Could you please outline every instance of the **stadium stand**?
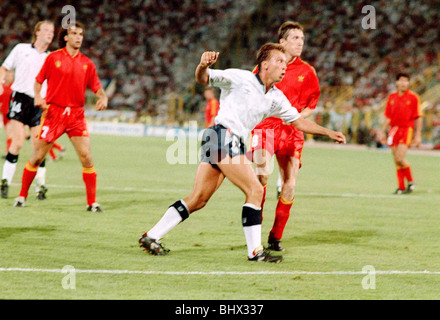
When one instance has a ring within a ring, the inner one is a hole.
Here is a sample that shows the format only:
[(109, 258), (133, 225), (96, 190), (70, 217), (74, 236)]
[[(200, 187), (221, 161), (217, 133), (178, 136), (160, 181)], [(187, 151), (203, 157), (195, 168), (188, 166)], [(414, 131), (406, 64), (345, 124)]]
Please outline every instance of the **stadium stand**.
[[(109, 108), (135, 111), (135, 116), (125, 114), (123, 119), (151, 123), (167, 123), (200, 117), (203, 101), (198, 87), (193, 84), (193, 73), (200, 53), (204, 50), (217, 50), (223, 54), (219, 67), (231, 67), (252, 68), (256, 49), (265, 42), (276, 41), (276, 30), (283, 20), (297, 20), (306, 27), (306, 46), (302, 57), (315, 67), (319, 76), (322, 93), (315, 120), (349, 133), (353, 141), (365, 143), (356, 134), (365, 135), (364, 129), (371, 130), (370, 141), (379, 122), (384, 99), (394, 88), (394, 74), (403, 69), (413, 75), (413, 88), (421, 95), (440, 81), (440, 41), (437, 24), (440, 14), (435, 0), (427, 0), (422, 2), (395, 0), (393, 7), (378, 0), (370, 2), (376, 9), (376, 29), (363, 29), (361, 25), (363, 1), (297, 1), (275, 0), (250, 1), (242, 0), (139, 0), (133, 1), (83, 0), (76, 13), (77, 19), (85, 22), (87, 27), (84, 52), (93, 59), (111, 96)], [(55, 0), (24, 2), (4, 0), (0, 16), (0, 60), (4, 59), (16, 43), (30, 40), (32, 27), (38, 20), (49, 19), (61, 24), (61, 6), (68, 4), (75, 5), (73, 1), (60, 2)], [(423, 137), (431, 140), (435, 138), (439, 97), (432, 97), (424, 107), (432, 116), (424, 123), (432, 127)], [(52, 49), (57, 49), (55, 40)]]

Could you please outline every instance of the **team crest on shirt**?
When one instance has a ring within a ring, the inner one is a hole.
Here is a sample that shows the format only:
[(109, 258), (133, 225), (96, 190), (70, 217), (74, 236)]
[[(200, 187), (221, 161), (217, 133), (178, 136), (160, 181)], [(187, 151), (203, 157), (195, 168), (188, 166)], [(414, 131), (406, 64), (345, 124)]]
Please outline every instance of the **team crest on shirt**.
[(55, 65), (58, 69), (61, 65), (61, 61), (57, 60), (55, 63)]
[(83, 65), (83, 69), (86, 70), (87, 70), (88, 66), (87, 65)]
[(390, 103), (392, 106), (394, 104), (394, 100), (391, 100)]
[(298, 80), (299, 82), (303, 82), (304, 78), (304, 76), (300, 75), (299, 77), (298, 75)]
[(408, 106), (410, 103), (409, 99), (406, 103)]

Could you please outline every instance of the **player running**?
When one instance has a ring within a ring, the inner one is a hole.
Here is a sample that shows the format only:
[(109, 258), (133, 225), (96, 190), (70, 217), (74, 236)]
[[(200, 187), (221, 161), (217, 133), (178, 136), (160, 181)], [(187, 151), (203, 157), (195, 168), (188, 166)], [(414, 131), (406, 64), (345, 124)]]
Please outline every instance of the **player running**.
[[(267, 183), (270, 176), (271, 167), (270, 165), (272, 157), (276, 155), (281, 177), (281, 188), (276, 209), (274, 222), (268, 238), (269, 249), (276, 251), (284, 251), (284, 248), (279, 245), (289, 217), (291, 208), (294, 202), (296, 181), (301, 162), (301, 158), (304, 141), (304, 134), (294, 126), (284, 123), (280, 118), (270, 117), (258, 124), (252, 132), (251, 150), (256, 167), (257, 176), (264, 189), (261, 207), (263, 208), (265, 200)], [(276, 84), (277, 88), (283, 92), (290, 102), (304, 118), (309, 117), (315, 108), (320, 96), (319, 80), (313, 67), (300, 59), (304, 43), (303, 27), (298, 22), (287, 21), (281, 25), (278, 31), (279, 43), (284, 47), (288, 61), (286, 73), (282, 81)]]
[[(96, 181), (97, 177), (90, 150), (90, 139), (87, 129), (87, 125), (84, 113), (85, 91), (88, 86), (98, 98), (96, 105), (98, 111), (106, 109), (108, 100), (97, 75), (95, 65), (90, 59), (80, 52), (85, 30), (81, 23), (77, 22), (75, 26), (60, 31), (59, 40), (61, 49), (49, 54), (36, 79), (35, 86), (35, 105), (39, 106), (44, 109), (38, 138), (34, 152), (24, 168), (20, 196), (15, 200), (14, 207), (24, 207), (29, 188), (35, 176), (38, 167), (55, 142), (62, 134), (67, 133), (78, 155), (83, 167), (83, 178), (86, 188), (88, 211), (97, 212), (103, 212), (102, 208), (96, 201)], [(43, 99), (41, 95), (41, 84), (47, 79), (47, 98)]]
[[(20, 43), (15, 46), (4, 62), (0, 70), (0, 84), (4, 81), (6, 70), (15, 70), (15, 80), (11, 87), (13, 91), (11, 95), (8, 117), (11, 120), (8, 125), (12, 140), (6, 158), (3, 168), (1, 190), (1, 198), (8, 198), (8, 190), (16, 170), (19, 154), (25, 140), (25, 125), (29, 126), (31, 134), (32, 147), (35, 148), (42, 109), (36, 107), (34, 100), (34, 86), (35, 78), (49, 53), (48, 49), (54, 37), (54, 23), (47, 21), (39, 21), (35, 27), (31, 44), (25, 43)], [(45, 161), (43, 159), (39, 166), (36, 180), (37, 184), (36, 192), (37, 194), (37, 199), (42, 200), (46, 199), (45, 175), (46, 175)], [(46, 93), (46, 82), (40, 94), (44, 97)], [(0, 85), (0, 94), (2, 93), (2, 89)]]
[(261, 244), (261, 204), (263, 189), (256, 176), (251, 164), (246, 156), (246, 148), (244, 142), (253, 128), (267, 116), (276, 116), (304, 131), (313, 134), (325, 135), (340, 143), (345, 143), (345, 138), (343, 134), (322, 127), (303, 118), (274, 84), (282, 80), (287, 68), (287, 61), (284, 48), (278, 44), (270, 43), (262, 46), (258, 52), (257, 57), (259, 71), (256, 75), (249, 71), (237, 69), (215, 70), (208, 68), (218, 60), (218, 52), (204, 52), (195, 73), (196, 80), (199, 84), (212, 86), (221, 88), (220, 101), (220, 110), (215, 120), (215, 125), (205, 130), (201, 145), (202, 157), (196, 175), (194, 188), (191, 194), (171, 205), (157, 224), (139, 239), (140, 245), (149, 253), (155, 255), (166, 255), (169, 250), (164, 248), (160, 241), (164, 236), (192, 213), (203, 208), (226, 177), (245, 193), (245, 202), (242, 209), (242, 223), (247, 246), (247, 256), (249, 261), (282, 262), (282, 256), (272, 256)]
[[(404, 194), (411, 193), (414, 189), (414, 182), (411, 171), (410, 164), (406, 159), (406, 154), (412, 142), (415, 147), (419, 147), (421, 142), (422, 118), (423, 115), (420, 106), (420, 97), (409, 89), (409, 75), (405, 73), (399, 73), (396, 77), (396, 81), (397, 91), (389, 95), (385, 110), (385, 121), (382, 127), (381, 134), (381, 140), (383, 144), (387, 143), (391, 148), (396, 168), (398, 187), (394, 194)], [(390, 126), (387, 139), (385, 133)], [(407, 186), (405, 189), (405, 178), (407, 181)]]

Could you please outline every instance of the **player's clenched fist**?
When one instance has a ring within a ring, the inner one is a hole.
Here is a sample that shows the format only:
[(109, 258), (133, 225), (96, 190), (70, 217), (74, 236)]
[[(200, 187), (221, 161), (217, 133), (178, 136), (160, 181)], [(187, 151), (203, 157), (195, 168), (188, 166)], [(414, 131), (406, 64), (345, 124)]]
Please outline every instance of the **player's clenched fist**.
[(207, 51), (203, 53), (201, 58), (200, 65), (204, 67), (208, 67), (212, 65), (217, 61), (219, 54), (219, 52), (211, 51)]

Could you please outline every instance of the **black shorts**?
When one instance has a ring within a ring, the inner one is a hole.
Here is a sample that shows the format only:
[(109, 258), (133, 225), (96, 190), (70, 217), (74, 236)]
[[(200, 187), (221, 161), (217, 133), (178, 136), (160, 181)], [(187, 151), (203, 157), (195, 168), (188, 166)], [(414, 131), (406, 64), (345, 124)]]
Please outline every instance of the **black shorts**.
[(201, 145), (201, 162), (205, 162), (209, 163), (214, 167), (218, 169), (216, 164), (222, 160), (228, 155), (232, 158), (238, 155), (246, 154), (246, 147), (242, 138), (234, 134), (228, 129), (221, 125), (216, 125), (206, 129), (203, 135)]
[(15, 91), (11, 95), (10, 100), (8, 116), (9, 119), (18, 121), (30, 127), (34, 127), (40, 125), (40, 119), (43, 111), (41, 108), (35, 107), (34, 103), (34, 99), (25, 94)]

